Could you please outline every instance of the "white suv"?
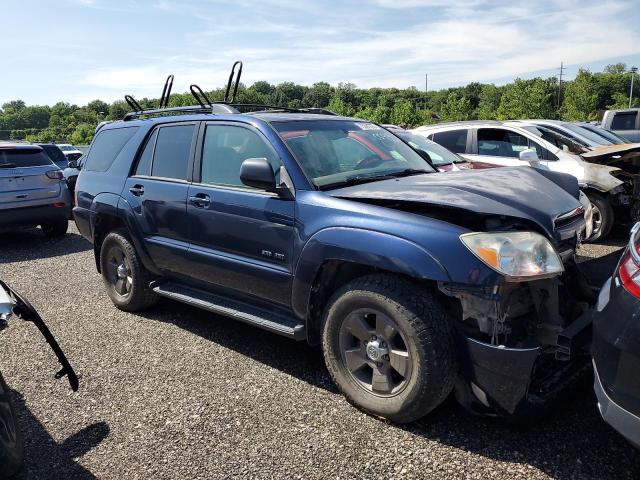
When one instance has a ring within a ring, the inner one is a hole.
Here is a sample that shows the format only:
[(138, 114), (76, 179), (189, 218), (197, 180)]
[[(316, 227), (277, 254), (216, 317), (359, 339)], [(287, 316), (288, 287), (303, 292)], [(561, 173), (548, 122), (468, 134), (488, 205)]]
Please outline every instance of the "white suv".
[(413, 130), (414, 133), (425, 136), (470, 161), (500, 166), (531, 166), (570, 174), (575, 177), (593, 205), (593, 235), (590, 240), (593, 241), (604, 238), (610, 231), (614, 223), (614, 217), (619, 216), (621, 221), (628, 221), (632, 211), (637, 211), (636, 202), (640, 207), (640, 200), (634, 198), (633, 176), (615, 167), (594, 163), (613, 156), (610, 151), (606, 154), (589, 151), (572, 140), (542, 126), (522, 122), (470, 121), (424, 126)]

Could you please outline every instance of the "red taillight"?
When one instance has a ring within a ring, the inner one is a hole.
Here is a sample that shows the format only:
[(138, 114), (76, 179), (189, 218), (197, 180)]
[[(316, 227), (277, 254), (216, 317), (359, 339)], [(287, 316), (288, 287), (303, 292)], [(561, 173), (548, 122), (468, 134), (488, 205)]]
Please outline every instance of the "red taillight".
[(64, 176), (62, 171), (60, 170), (50, 170), (52, 171), (48, 171), (44, 174), (49, 178), (52, 179), (63, 180)]
[(63, 202), (57, 202), (51, 205), (55, 208), (63, 208), (67, 205)]
[[(618, 268), (618, 273), (621, 283), (628, 292), (637, 297), (640, 298), (640, 266), (636, 264), (627, 248)], [(640, 245), (635, 245), (636, 252), (640, 253)]]

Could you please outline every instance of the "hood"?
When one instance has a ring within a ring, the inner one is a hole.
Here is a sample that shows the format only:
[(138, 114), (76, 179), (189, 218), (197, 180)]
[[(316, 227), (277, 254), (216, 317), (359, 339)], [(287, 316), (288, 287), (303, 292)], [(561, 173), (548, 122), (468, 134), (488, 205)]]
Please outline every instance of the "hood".
[(640, 143), (628, 143), (630, 144), (614, 145), (608, 145), (596, 147), (590, 151), (580, 154), (583, 159), (589, 162), (604, 164), (612, 164), (626, 161), (640, 157)]
[[(584, 227), (583, 208), (579, 201), (565, 190), (533, 169), (525, 167), (506, 167), (486, 170), (426, 174), (374, 182), (327, 191), (329, 195), (340, 198), (374, 202), (379, 204), (386, 200), (397, 202), (408, 202), (469, 211), (480, 214), (506, 216), (532, 221), (544, 229), (551, 239), (564, 240)], [(559, 224), (565, 225), (567, 220), (575, 220), (579, 215), (583, 222), (570, 222), (575, 228), (569, 232), (558, 232)]]

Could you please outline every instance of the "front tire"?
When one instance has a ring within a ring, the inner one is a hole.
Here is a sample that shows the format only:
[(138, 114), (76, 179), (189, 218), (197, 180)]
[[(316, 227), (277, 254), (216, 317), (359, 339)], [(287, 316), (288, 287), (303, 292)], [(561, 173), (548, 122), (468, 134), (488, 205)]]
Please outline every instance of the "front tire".
[(45, 223), (40, 226), (45, 236), (49, 238), (53, 238), (62, 236), (66, 234), (68, 229), (68, 220), (60, 220), (62, 221), (51, 222)]
[(16, 412), (11, 398), (9, 388), (0, 373), (0, 478), (10, 478), (17, 474), (23, 467), (24, 453), (24, 443), (23, 436), (18, 426)]
[(356, 279), (339, 289), (332, 297), (325, 311), (323, 331), (323, 352), (327, 367), (334, 381), (350, 403), (367, 412), (400, 423), (407, 423), (421, 418), (442, 403), (452, 390), (457, 372), (450, 322), (445, 312), (428, 291), (404, 279), (387, 275), (371, 275)]
[(591, 236), (587, 241), (593, 243), (600, 240), (604, 240), (609, 234), (614, 224), (614, 212), (608, 200), (604, 197), (595, 193), (591, 193), (587, 195), (593, 207), (593, 232)]
[(101, 274), (108, 294), (115, 306), (122, 310), (132, 312), (144, 310), (157, 302), (158, 297), (149, 286), (153, 278), (141, 262), (135, 248), (123, 232), (111, 232), (105, 238), (101, 246), (100, 255)]

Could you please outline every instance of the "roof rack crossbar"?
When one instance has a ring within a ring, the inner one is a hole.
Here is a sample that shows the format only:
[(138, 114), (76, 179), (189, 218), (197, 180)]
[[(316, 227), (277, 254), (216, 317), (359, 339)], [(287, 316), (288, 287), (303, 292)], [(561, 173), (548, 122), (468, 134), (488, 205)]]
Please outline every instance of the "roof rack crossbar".
[(143, 111), (143, 109), (141, 105), (137, 102), (133, 96), (129, 95), (125, 95), (125, 100), (128, 104), (134, 111), (135, 112), (139, 112)]
[(169, 98), (171, 93), (174, 77), (172, 74), (167, 77), (162, 93), (160, 100), (159, 107), (160, 109), (167, 108), (169, 104)]
[[(237, 60), (233, 65), (229, 77), (224, 98), (224, 103), (233, 103), (236, 101), (237, 93), (239, 87), (240, 79), (242, 73), (242, 69), (243, 65), (241, 61)], [(234, 83), (233, 96), (229, 100), (229, 94), (231, 89), (232, 83)], [(239, 66), (237, 73), (236, 72), (236, 66)], [(234, 81), (234, 72), (237, 74)]]
[(204, 107), (197, 105), (199, 106), (185, 106), (165, 108), (143, 110), (132, 112), (127, 113), (123, 118), (124, 121), (128, 121), (144, 116), (160, 114), (165, 114), (169, 112), (184, 113), (211, 113), (210, 107)]
[(190, 92), (197, 102), (202, 108), (207, 108), (207, 107), (211, 108), (213, 104), (204, 91), (196, 84), (192, 84), (190, 87)]

